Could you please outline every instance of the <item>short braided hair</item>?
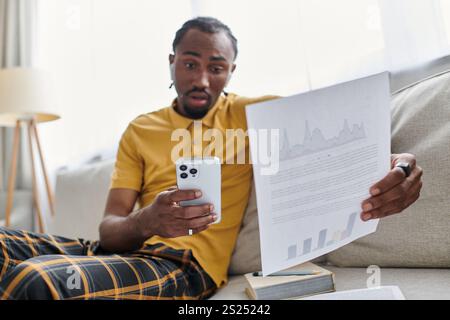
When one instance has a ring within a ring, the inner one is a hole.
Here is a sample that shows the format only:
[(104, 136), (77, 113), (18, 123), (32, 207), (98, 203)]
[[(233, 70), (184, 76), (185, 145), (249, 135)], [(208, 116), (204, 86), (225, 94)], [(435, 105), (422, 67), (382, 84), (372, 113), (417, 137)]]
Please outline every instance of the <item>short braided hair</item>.
[(172, 46), (174, 53), (176, 48), (183, 38), (187, 32), (191, 29), (197, 29), (203, 32), (210, 33), (217, 33), (223, 31), (228, 36), (231, 41), (233, 47), (234, 53), (234, 59), (236, 59), (238, 53), (237, 40), (231, 31), (229, 27), (217, 19), (212, 17), (198, 17), (185, 22), (183, 25), (177, 32), (174, 40)]

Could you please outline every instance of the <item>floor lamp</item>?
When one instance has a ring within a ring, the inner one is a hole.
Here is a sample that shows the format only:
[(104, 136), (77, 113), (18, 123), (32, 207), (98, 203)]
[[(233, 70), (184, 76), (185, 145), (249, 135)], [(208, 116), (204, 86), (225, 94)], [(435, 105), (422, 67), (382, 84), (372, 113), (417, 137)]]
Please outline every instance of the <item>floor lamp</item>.
[(15, 127), (12, 149), (11, 164), (9, 173), (7, 197), (5, 212), (5, 227), (10, 227), (11, 213), (13, 205), (14, 193), (17, 171), (18, 153), (21, 140), (21, 127), (25, 126), (27, 129), (27, 137), (31, 163), (32, 175), (33, 206), (36, 211), (38, 220), (39, 232), (44, 232), (43, 218), (39, 199), (34, 150), (33, 145), (36, 145), (38, 151), (41, 168), (45, 182), (47, 195), (51, 212), (54, 216), (54, 198), (48, 178), (37, 129), (37, 123), (52, 121), (59, 119), (59, 116), (49, 111), (50, 106), (50, 92), (48, 83), (44, 72), (36, 69), (28, 68), (9, 68), (5, 69), (0, 69), (0, 127)]

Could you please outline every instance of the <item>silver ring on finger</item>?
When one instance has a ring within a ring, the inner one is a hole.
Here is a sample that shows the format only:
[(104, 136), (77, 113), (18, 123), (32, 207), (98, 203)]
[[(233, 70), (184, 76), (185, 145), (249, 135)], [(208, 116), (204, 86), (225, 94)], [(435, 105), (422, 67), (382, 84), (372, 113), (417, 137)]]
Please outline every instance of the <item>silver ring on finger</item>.
[(402, 169), (405, 175), (405, 178), (409, 177), (411, 173), (412, 170), (410, 165), (408, 163), (404, 162), (400, 162), (396, 164), (395, 167), (398, 167)]

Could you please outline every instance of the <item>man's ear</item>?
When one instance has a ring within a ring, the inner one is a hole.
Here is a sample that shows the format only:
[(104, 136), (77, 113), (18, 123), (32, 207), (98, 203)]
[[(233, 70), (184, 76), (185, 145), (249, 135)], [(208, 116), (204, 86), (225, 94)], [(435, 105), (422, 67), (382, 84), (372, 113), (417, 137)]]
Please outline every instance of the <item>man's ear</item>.
[(232, 73), (230, 72), (227, 77), (225, 84), (225, 88), (226, 87), (231, 79), (232, 75)]
[(174, 81), (175, 76), (174, 73), (175, 73), (174, 70), (174, 64), (170, 64), (170, 76), (172, 81)]
[(236, 67), (235, 63), (232, 67), (231, 71), (228, 75), (226, 81), (225, 86), (227, 86), (229, 82), (230, 81), (233, 74), (236, 68)]
[(174, 75), (174, 60), (175, 56), (172, 54), (170, 54), (169, 56), (169, 60), (170, 66), (169, 64), (170, 70), (170, 76), (172, 81), (174, 81), (175, 76)]

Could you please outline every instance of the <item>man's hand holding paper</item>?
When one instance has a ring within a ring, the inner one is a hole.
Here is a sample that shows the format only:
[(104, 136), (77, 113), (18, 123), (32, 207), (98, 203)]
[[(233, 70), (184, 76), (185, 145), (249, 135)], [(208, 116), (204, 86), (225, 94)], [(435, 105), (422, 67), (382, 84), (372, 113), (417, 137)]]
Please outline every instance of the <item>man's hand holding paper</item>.
[[(386, 177), (375, 184), (370, 188), (371, 197), (362, 202), (362, 208), (361, 219), (365, 221), (382, 218), (401, 212), (415, 202), (419, 198), (422, 185), (421, 179), (423, 172), (422, 168), (416, 165), (416, 158), (414, 155), (405, 153), (406, 154), (393, 154), (391, 157), (391, 170)], [(409, 164), (411, 171), (410, 175), (407, 177), (403, 169), (396, 166), (399, 163), (405, 163)]]

